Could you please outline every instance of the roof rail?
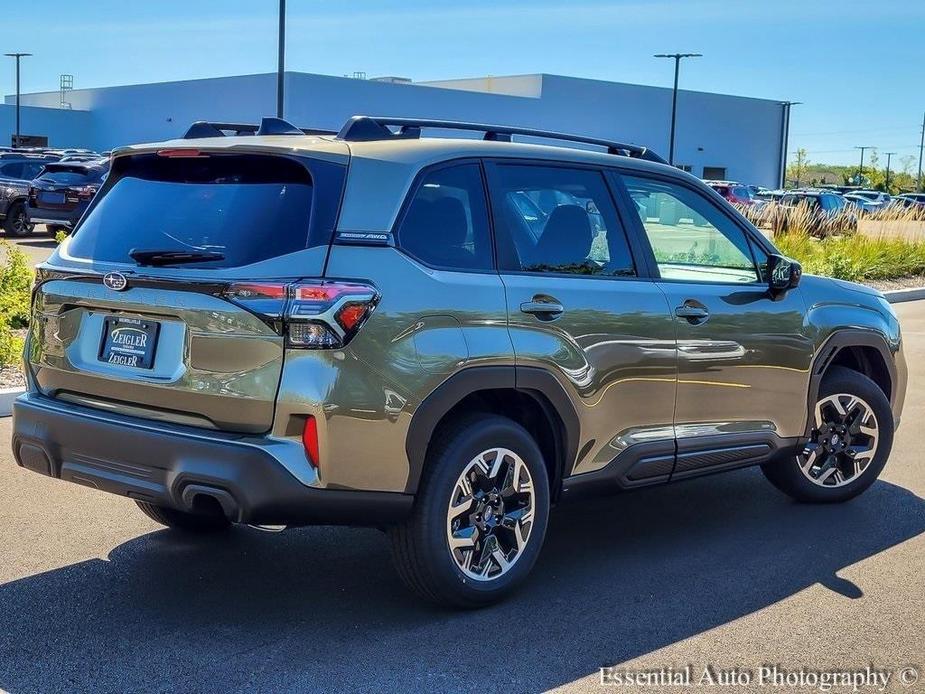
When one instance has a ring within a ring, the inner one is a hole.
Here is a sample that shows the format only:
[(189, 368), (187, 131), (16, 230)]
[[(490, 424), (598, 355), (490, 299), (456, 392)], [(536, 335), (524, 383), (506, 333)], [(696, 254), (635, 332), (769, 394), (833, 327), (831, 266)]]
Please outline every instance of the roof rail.
[(194, 122), (186, 132), (182, 139), (194, 139), (225, 136), (227, 131), (237, 136), (258, 135), (335, 135), (336, 131), (310, 128), (299, 128), (280, 118), (270, 117), (264, 117), (259, 125), (255, 124), (229, 123), (201, 121)]
[[(500, 126), (470, 122), (407, 118), (358, 116), (351, 117), (337, 135), (338, 139), (355, 142), (394, 139), (415, 139), (420, 137), (422, 128), (431, 128), (483, 132), (483, 140), (510, 142), (513, 135), (559, 140), (600, 146), (605, 148), (608, 153), (632, 157), (660, 163), (667, 163), (664, 159), (647, 148), (642, 146), (617, 142), (600, 138), (527, 128)], [(393, 131), (389, 127), (398, 127), (398, 132)]]

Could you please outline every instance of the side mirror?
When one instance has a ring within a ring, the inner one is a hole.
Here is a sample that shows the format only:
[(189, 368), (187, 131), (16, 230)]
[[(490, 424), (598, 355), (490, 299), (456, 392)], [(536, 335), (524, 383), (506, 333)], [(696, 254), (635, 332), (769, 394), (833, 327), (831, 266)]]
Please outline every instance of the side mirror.
[(780, 293), (797, 287), (800, 281), (802, 274), (802, 266), (796, 261), (780, 255), (772, 254), (768, 256), (768, 280), (769, 288), (772, 293)]

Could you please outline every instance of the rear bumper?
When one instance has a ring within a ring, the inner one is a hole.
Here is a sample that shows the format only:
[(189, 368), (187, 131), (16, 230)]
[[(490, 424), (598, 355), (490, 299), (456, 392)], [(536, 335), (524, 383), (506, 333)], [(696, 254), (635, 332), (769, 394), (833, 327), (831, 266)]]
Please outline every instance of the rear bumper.
[(375, 526), (395, 522), (410, 513), (413, 496), (400, 493), (333, 490), (307, 486), (292, 475), (274, 454), (273, 440), (231, 436), (217, 432), (199, 431), (103, 412), (53, 400), (31, 392), (19, 397), (13, 406), (13, 454), (19, 465), (35, 472), (123, 496), (190, 512), (201, 494), (216, 500), (231, 521), (267, 525), (296, 525), (325, 524)]
[(29, 206), (27, 212), (29, 223), (57, 225), (73, 228), (83, 212), (84, 206), (74, 210), (56, 210), (44, 208), (36, 208)]

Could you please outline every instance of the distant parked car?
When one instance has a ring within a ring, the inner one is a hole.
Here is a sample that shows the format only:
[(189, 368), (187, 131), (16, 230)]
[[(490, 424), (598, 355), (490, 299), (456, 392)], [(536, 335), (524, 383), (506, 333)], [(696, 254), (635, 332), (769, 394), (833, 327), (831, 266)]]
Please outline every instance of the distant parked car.
[(756, 203), (752, 192), (748, 186), (734, 182), (726, 181), (716, 181), (706, 180), (705, 183), (712, 188), (730, 203), (742, 205), (751, 205)]
[(30, 223), (42, 223), (47, 225), (50, 231), (72, 230), (101, 185), (108, 170), (108, 162), (96, 160), (88, 163), (52, 163), (47, 165), (31, 185), (27, 210)]
[(906, 208), (914, 208), (921, 209), (925, 208), (925, 193), (904, 193), (893, 198), (893, 204), (899, 206)]
[(0, 219), (4, 231), (7, 236), (23, 237), (31, 234), (35, 226), (28, 221), (27, 204), (30, 182), (26, 180), (5, 179), (0, 181)]
[(102, 158), (102, 155), (94, 153), (79, 153), (75, 154), (65, 154), (59, 161), (63, 163), (68, 162), (85, 162), (96, 161)]
[(806, 222), (809, 226), (807, 231), (816, 232), (823, 230), (828, 224), (837, 219), (843, 219), (842, 229), (854, 230), (857, 226), (857, 211), (848, 204), (847, 198), (829, 190), (807, 190), (803, 191), (789, 191), (781, 197), (780, 204), (784, 207), (795, 207), (805, 204), (811, 216)]
[(781, 189), (774, 190), (764, 189), (759, 189), (755, 196), (756, 200), (762, 200), (766, 202), (780, 202), (783, 197), (789, 192)]
[(50, 153), (29, 153), (12, 151), (14, 152), (0, 152), (0, 161), (12, 161), (27, 160), (47, 162), (56, 161), (60, 159), (61, 155)]
[(869, 214), (875, 212), (883, 208), (883, 203), (868, 196), (857, 192), (851, 193), (844, 196), (846, 200), (856, 206), (860, 213)]
[(43, 161), (30, 158), (31, 159), (12, 160), (0, 159), (0, 179), (29, 182), (36, 178), (48, 162)]
[(887, 193), (879, 191), (865, 190), (860, 190), (851, 193), (850, 195), (854, 198), (861, 198), (867, 201), (875, 209), (881, 209), (889, 205), (892, 199), (890, 195)]

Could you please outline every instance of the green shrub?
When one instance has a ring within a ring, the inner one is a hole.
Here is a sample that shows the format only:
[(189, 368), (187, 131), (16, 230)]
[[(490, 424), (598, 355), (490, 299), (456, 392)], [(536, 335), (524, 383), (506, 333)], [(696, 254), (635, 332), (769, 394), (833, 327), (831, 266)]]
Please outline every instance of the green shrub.
[(34, 277), (27, 258), (23, 252), (4, 241), (2, 251), (6, 255), (0, 267), (0, 321), (12, 328), (27, 327), (29, 318), (31, 289)]
[(13, 330), (27, 327), (29, 319), (31, 287), (33, 282), (33, 273), (24, 252), (4, 242), (0, 254), (0, 366), (8, 366), (19, 362), (24, 340)]
[(895, 279), (914, 275), (925, 274), (925, 242), (912, 242), (901, 239), (876, 238), (859, 235), (833, 236), (822, 239), (814, 239), (805, 233), (791, 232), (775, 236), (774, 243), (782, 253), (799, 261), (806, 272), (852, 281)]
[(22, 355), (23, 347), (23, 338), (13, 334), (9, 326), (0, 322), (0, 367), (9, 366), (19, 363)]

